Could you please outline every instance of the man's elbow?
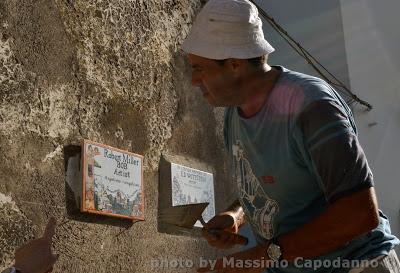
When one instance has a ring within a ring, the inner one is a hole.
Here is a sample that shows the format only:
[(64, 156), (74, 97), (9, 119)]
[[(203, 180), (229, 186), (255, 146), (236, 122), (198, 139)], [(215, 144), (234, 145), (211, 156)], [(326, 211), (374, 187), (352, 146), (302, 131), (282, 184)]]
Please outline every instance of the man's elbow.
[(379, 212), (375, 192), (373, 187), (366, 189), (362, 190), (359, 194), (358, 206), (359, 214), (359, 218), (358, 216), (359, 222), (360, 234), (357, 235), (362, 235), (369, 232), (374, 229), (379, 225)]
[(367, 233), (374, 229), (378, 227), (379, 223), (379, 215), (377, 211), (372, 211), (366, 215), (364, 219), (364, 225), (363, 223), (364, 228), (362, 234)]
[(365, 233), (366, 233), (378, 227), (379, 223), (379, 216), (378, 207), (376, 206), (374, 206), (372, 207), (366, 211), (366, 215), (364, 217), (365, 229)]
[(343, 221), (350, 221), (351, 224), (348, 224), (347, 234), (352, 238), (358, 237), (369, 232), (377, 227), (379, 223), (379, 218), (378, 207), (375, 194), (373, 187), (369, 188), (363, 189), (349, 196), (344, 197), (338, 200), (335, 205), (339, 207), (341, 211), (347, 215)]
[(358, 217), (353, 218), (353, 224), (349, 226), (348, 233), (348, 240), (352, 240), (359, 237), (364, 235), (375, 229), (379, 224), (379, 215), (373, 211), (362, 211), (364, 212), (359, 211), (358, 216)]

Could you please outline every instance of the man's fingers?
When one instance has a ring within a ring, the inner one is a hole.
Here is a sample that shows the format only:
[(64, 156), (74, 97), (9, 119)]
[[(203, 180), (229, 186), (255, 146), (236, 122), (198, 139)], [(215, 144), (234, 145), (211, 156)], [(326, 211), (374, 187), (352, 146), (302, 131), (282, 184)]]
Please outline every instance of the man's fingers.
[(231, 247), (235, 245), (235, 236), (233, 234), (225, 233), (221, 235), (221, 239), (224, 245), (228, 247)]
[(47, 225), (44, 233), (43, 238), (49, 240), (51, 242), (53, 237), (55, 233), (56, 223), (56, 219), (53, 217), (51, 217)]
[(210, 230), (208, 231), (216, 237), (216, 240), (208, 240), (209, 244), (220, 249), (225, 249), (233, 247), (236, 243), (236, 239), (237, 235), (232, 233), (221, 230)]
[(211, 233), (209, 229), (207, 229), (203, 228), (202, 231), (202, 236), (208, 241), (212, 241), (210, 242), (217, 241), (219, 240), (219, 237), (215, 234)]
[(203, 237), (208, 241), (209, 245), (210, 245), (217, 248), (224, 249), (229, 247), (230, 246), (226, 247), (224, 242), (227, 240), (226, 236), (221, 237), (219, 234), (214, 231), (206, 229), (203, 229), (202, 234), (203, 232)]

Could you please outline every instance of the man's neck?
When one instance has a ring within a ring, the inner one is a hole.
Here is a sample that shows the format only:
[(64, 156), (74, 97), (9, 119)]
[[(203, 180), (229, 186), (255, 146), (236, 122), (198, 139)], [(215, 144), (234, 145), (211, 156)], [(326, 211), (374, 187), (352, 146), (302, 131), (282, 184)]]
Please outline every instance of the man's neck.
[(257, 114), (262, 108), (268, 99), (270, 94), (273, 89), (275, 84), (279, 77), (281, 71), (273, 67), (269, 67), (269, 70), (264, 72), (263, 74), (257, 76), (253, 79), (251, 79), (252, 85), (249, 85), (248, 92), (249, 96), (245, 102), (239, 106), (240, 115), (245, 118), (249, 118)]

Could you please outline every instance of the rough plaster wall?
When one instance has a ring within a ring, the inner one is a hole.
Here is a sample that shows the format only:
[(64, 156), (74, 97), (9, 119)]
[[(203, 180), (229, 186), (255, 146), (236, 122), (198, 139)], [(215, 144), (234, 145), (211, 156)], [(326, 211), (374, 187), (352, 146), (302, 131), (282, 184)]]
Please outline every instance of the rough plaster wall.
[[(189, 69), (178, 47), (188, 31), (194, 15), (200, 6), (200, 1), (182, 0), (0, 0), (0, 192), (8, 195), (0, 205), (0, 269), (9, 265), (14, 249), (32, 237), (40, 235), (48, 218), (53, 214), (61, 224), (57, 229), (54, 246), (61, 255), (54, 272), (151, 272), (150, 259), (160, 257), (172, 257), (197, 260), (199, 256), (211, 257), (217, 254), (201, 240), (157, 233), (157, 163), (162, 152), (181, 154), (197, 158), (213, 166), (217, 172), (217, 193), (225, 190), (222, 182), (226, 179), (221, 134), (221, 109), (212, 110), (188, 84)], [(130, 229), (108, 225), (100, 220), (94, 222), (69, 220), (66, 210), (63, 147), (70, 144), (78, 144), (83, 137), (145, 155), (145, 181), (146, 221), (134, 224)], [(161, 269), (162, 272), (192, 272), (188, 269)], [(221, 207), (227, 202), (220, 197), (216, 204)]]

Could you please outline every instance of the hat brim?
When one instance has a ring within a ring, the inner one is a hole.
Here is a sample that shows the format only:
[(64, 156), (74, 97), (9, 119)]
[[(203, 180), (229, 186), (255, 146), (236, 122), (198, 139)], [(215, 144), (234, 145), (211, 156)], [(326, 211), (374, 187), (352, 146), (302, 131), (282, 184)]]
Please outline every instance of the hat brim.
[(257, 43), (236, 45), (234, 46), (230, 45), (228, 49), (225, 45), (219, 44), (197, 39), (193, 39), (190, 34), (189, 35), (182, 44), (182, 48), (184, 52), (210, 59), (220, 60), (232, 58), (241, 59), (248, 59), (258, 57), (269, 54), (276, 50), (265, 40), (257, 41)]

